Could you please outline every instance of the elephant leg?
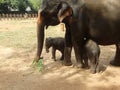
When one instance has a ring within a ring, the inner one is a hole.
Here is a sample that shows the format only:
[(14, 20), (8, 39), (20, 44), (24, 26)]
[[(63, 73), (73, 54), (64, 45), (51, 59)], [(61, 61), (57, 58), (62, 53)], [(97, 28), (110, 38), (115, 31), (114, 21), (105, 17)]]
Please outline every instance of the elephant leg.
[(92, 74), (96, 73), (95, 66), (96, 66), (95, 62), (95, 58), (91, 59), (90, 60), (90, 71)]
[(96, 68), (97, 70), (98, 64), (99, 62), (98, 57), (93, 57), (91, 58), (90, 59), (91, 67), (90, 71), (92, 74), (96, 73)]
[(55, 62), (56, 60), (56, 49), (54, 48), (52, 48), (52, 60), (53, 58)]
[(81, 47), (83, 46), (79, 45), (79, 41), (78, 43), (75, 41), (73, 41), (73, 43), (75, 55), (77, 62), (77, 67), (80, 67), (85, 68), (85, 64), (84, 64), (82, 56), (83, 56), (82, 50), (83, 51)]
[(64, 53), (64, 58), (63, 63), (65, 66), (69, 66), (72, 65), (71, 58), (71, 52), (72, 48), (71, 47), (67, 47), (66, 45)]
[(44, 16), (41, 15), (41, 11), (42, 12), (41, 10), (38, 14), (37, 25), (37, 54), (35, 58), (35, 61), (38, 62), (41, 56), (42, 48), (43, 48), (44, 36), (44, 25), (45, 27), (44, 22)]
[(88, 58), (86, 54), (87, 53), (83, 53), (83, 57), (86, 70), (87, 69), (89, 69)]
[(65, 43), (64, 56), (63, 64), (67, 66), (68, 66), (72, 65), (71, 58), (72, 44), (71, 37), (71, 33), (70, 29), (66, 24), (66, 28), (65, 39)]
[(114, 60), (110, 61), (110, 64), (116, 66), (120, 66), (120, 43), (119, 43), (117, 44), (116, 45), (116, 52)]
[(61, 56), (60, 60), (63, 60), (64, 58), (64, 51), (61, 51), (62, 56)]

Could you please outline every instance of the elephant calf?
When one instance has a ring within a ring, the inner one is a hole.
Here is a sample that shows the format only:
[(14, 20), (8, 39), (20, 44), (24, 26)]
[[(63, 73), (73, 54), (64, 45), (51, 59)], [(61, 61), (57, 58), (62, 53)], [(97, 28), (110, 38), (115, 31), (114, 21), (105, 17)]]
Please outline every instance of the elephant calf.
[(49, 48), (52, 47), (52, 60), (53, 58), (55, 62), (56, 61), (56, 57), (55, 53), (56, 55), (56, 50), (59, 50), (60, 51), (62, 55), (60, 59), (61, 60), (65, 59), (64, 58), (64, 52), (65, 42), (64, 44), (65, 40), (65, 39), (61, 37), (54, 37), (56, 38), (48, 37), (50, 38), (46, 38), (45, 43), (46, 52), (48, 53), (49, 52)]
[[(83, 60), (86, 66), (88, 66), (88, 60), (90, 60), (90, 65), (91, 63), (90, 67), (91, 65), (91, 73), (96, 73), (96, 71), (99, 61), (100, 49), (97, 43), (92, 40), (87, 40), (85, 46), (84, 44), (83, 55)], [(61, 37), (54, 37), (56, 38), (48, 37), (50, 38), (46, 38), (45, 43), (46, 52), (48, 53), (49, 52), (49, 48), (52, 47), (52, 60), (53, 58), (55, 62), (56, 60), (56, 56), (55, 53), (56, 55), (56, 50), (59, 50), (61, 53), (62, 54), (61, 59), (62, 61), (64, 58), (64, 50), (65, 44), (64, 46), (65, 42), (65, 39)]]
[(100, 49), (99, 45), (95, 42), (92, 40), (87, 40), (83, 50), (84, 50), (83, 53), (83, 57), (85, 65), (88, 66), (88, 60), (90, 60), (90, 65), (91, 63), (90, 67), (91, 65), (91, 73), (96, 73), (97, 71), (95, 70), (99, 69), (98, 65), (99, 61)]

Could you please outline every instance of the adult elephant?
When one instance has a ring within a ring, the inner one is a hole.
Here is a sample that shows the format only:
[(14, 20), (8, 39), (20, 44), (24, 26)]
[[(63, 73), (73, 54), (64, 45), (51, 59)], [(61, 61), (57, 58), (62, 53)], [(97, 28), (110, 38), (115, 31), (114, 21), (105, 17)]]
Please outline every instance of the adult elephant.
[[(65, 6), (67, 6), (63, 3), (60, 3), (65, 1), (63, 0), (42, 0), (42, 3), (41, 8), (38, 13), (37, 26), (37, 54), (35, 58), (35, 61), (38, 62), (41, 56), (42, 51), (43, 47), (44, 39), (44, 30), (46, 26), (46, 28), (50, 25), (55, 26), (53, 25), (58, 25), (60, 22), (58, 18), (58, 13), (61, 8)], [(72, 45), (70, 27), (68, 19), (69, 20), (68, 18), (64, 19), (63, 21), (66, 25), (65, 41), (66, 42), (65, 45), (65, 53), (64, 60), (65, 58), (64, 63), (66, 65), (70, 65), (72, 64), (70, 58), (71, 60), (71, 53)], [(75, 0), (66, 0), (66, 2), (70, 4), (71, 3), (73, 3), (71, 2)]]
[(81, 61), (82, 53), (84, 51), (82, 51), (85, 41), (84, 39), (91, 39), (98, 43), (98, 44), (103, 45), (110, 45), (115, 44), (116, 46), (116, 52), (114, 60), (110, 62), (113, 65), (120, 66), (120, 43), (119, 45), (120, 39), (120, 0), (84, 0), (73, 0), (76, 2), (69, 4), (71, 5), (66, 4), (66, 7), (62, 7), (59, 11), (58, 16), (59, 16), (59, 20), (65, 22), (63, 21), (67, 19), (65, 18), (72, 17), (68, 19), (69, 25), (71, 25), (71, 34), (75, 51), (77, 60), (80, 61)]

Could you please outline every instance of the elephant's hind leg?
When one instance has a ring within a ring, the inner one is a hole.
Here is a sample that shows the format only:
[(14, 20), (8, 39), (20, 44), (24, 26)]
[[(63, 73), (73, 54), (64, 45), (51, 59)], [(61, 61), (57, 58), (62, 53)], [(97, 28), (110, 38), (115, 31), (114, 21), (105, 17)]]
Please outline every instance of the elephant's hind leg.
[(116, 44), (116, 53), (114, 59), (115, 60), (110, 61), (110, 64), (116, 66), (120, 66), (120, 43)]

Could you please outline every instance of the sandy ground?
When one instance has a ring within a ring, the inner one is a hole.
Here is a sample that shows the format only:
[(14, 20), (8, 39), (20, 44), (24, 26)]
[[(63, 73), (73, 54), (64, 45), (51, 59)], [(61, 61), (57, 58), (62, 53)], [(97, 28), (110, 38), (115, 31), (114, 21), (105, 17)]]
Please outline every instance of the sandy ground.
[[(63, 66), (59, 60), (60, 56), (60, 54), (58, 51), (57, 54), (58, 61), (54, 62), (55, 61), (51, 60), (51, 54), (49, 53), (50, 54), (45, 53), (45, 49), (43, 52), (44, 58), (44, 69), (42, 73), (38, 71), (38, 69), (37, 68), (33, 68), (31, 65), (33, 59), (33, 55), (35, 55), (35, 53), (24, 54), (23, 55), (21, 51), (21, 55), (16, 57), (17, 58), (9, 58), (13, 55), (15, 55), (16, 51), (11, 48), (0, 47), (0, 90), (119, 90), (120, 84), (120, 71), (119, 73), (120, 68), (111, 66), (108, 64), (111, 59), (112, 59), (114, 55), (115, 47), (113, 46), (104, 46), (106, 47), (101, 47), (101, 51), (100, 62), (105, 64), (107, 65), (107, 69), (103, 73), (91, 74), (89, 70), (85, 70), (80, 68), (74, 68), (71, 66)], [(76, 60), (74, 58), (74, 55), (72, 55), (72, 60)]]
[[(112, 44), (112, 46), (101, 46), (100, 45), (101, 49), (100, 63), (106, 65), (107, 67), (107, 69), (102, 73), (91, 74), (89, 70), (78, 68), (71, 66), (64, 66), (62, 65), (60, 59), (59, 61), (60, 55), (60, 54), (61, 53), (57, 52), (57, 60), (55, 63), (51, 58), (51, 53), (46, 53), (44, 49), (42, 55), (43, 57), (44, 55), (44, 68), (43, 72), (39, 72), (38, 69), (39, 68), (35, 68), (31, 65), (35, 55), (35, 51), (33, 51), (28, 53), (24, 53), (21, 51), (17, 52), (14, 48), (8, 47), (0, 46), (0, 90), (120, 90), (120, 67), (116, 67), (109, 65), (110, 60), (112, 60), (114, 56), (115, 52), (115, 48)], [(72, 52), (72, 62), (75, 62), (74, 52), (73, 54)]]

